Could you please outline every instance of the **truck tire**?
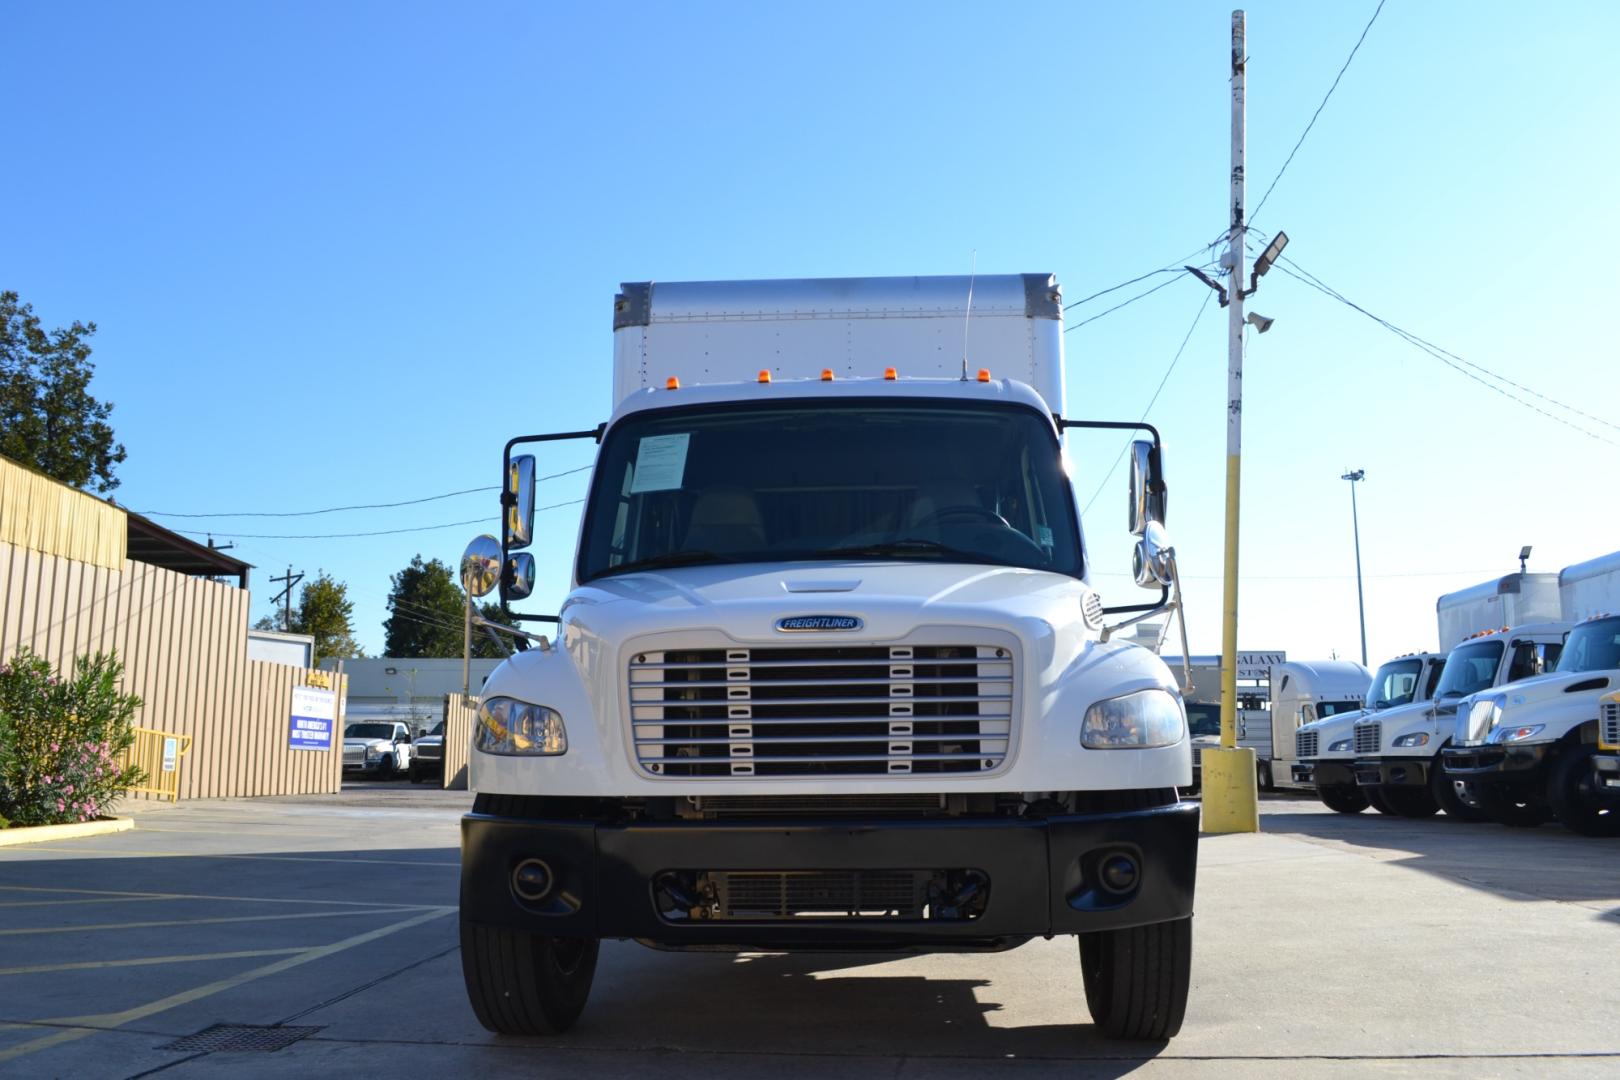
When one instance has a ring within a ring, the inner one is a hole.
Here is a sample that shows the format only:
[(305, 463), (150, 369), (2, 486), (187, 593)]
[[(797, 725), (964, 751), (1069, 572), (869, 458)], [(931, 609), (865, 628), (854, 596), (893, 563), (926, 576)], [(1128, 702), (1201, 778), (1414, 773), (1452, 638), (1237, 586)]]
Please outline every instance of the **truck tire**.
[(505, 1035), (553, 1035), (569, 1030), (583, 1011), (591, 988), (599, 953), (599, 940), (559, 938), (468, 924), (463, 920), (460, 929), (463, 975), (470, 1003), (479, 1022), (489, 1031)]
[(1367, 797), (1359, 787), (1348, 785), (1332, 785), (1317, 789), (1321, 802), (1333, 811), (1343, 814), (1359, 814), (1370, 805)]
[(1189, 992), (1192, 946), (1191, 916), (1170, 922), (1079, 935), (1079, 950), (1087, 1006), (1095, 1022), (1108, 1038), (1163, 1041), (1175, 1036), (1182, 1026)]
[(1452, 779), (1446, 772), (1440, 759), (1436, 758), (1430, 765), (1430, 790), (1434, 800), (1449, 818), (1463, 822), (1476, 823), (1486, 820), (1485, 814), (1477, 802), (1471, 786)]
[(1276, 790), (1272, 770), (1272, 764), (1268, 761), (1260, 761), (1257, 766), (1257, 785), (1260, 791), (1267, 792), (1272, 792)]
[(1547, 807), (1522, 793), (1497, 784), (1479, 784), (1475, 787), (1481, 808), (1488, 820), (1504, 826), (1522, 828), (1536, 828), (1550, 819), (1552, 813)]
[(1389, 786), (1378, 789), (1383, 800), (1389, 807), (1392, 814), (1406, 818), (1418, 819), (1432, 816), (1439, 812), (1440, 805), (1428, 787)]
[(378, 767), (376, 777), (380, 781), (391, 781), (395, 779), (396, 773), (395, 758), (391, 754), (382, 759)]
[(1563, 749), (1550, 772), (1546, 799), (1552, 811), (1564, 826), (1581, 835), (1597, 837), (1620, 837), (1620, 808), (1606, 802), (1601, 796), (1591, 762), (1594, 750), (1588, 746), (1574, 746)]
[(421, 784), (424, 779), (423, 769), (417, 763), (413, 761), (409, 769), (409, 779), (412, 784)]

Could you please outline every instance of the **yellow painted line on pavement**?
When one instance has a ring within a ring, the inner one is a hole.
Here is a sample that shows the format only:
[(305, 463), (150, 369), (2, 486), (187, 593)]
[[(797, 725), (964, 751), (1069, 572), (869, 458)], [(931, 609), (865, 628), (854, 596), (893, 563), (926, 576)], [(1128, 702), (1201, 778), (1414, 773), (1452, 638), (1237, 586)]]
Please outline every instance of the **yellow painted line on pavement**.
[[(321, 904), (375, 908), (382, 902), (326, 899), (278, 898), (260, 897), (125, 891), (0, 885), (0, 891), (10, 891), (34, 893), (60, 893), (106, 897), (109, 902), (121, 899), (132, 900), (187, 900), (241, 902), (276, 904)], [(26, 906), (40, 904), (94, 902), (100, 901), (0, 901), (0, 907)], [(419, 904), (402, 904), (386, 901), (388, 907), (404, 910), (435, 910), (441, 905)]]
[(34, 974), (74, 970), (90, 970), (115, 967), (152, 966), (188, 962), (210, 961), (294, 954), (308, 950), (312, 946), (301, 946), (284, 948), (222, 952), (207, 954), (182, 954), (178, 955), (40, 965), (0, 968), (0, 976)]
[(333, 918), (369, 915), (391, 915), (414, 909), (389, 906), (353, 910), (305, 912), (287, 914), (216, 917), (135, 922), (0, 929), (0, 936), (15, 936), (95, 931), (256, 922), (319, 918)]
[(81, 856), (88, 854), (104, 854), (109, 857), (137, 856), (166, 858), (225, 859), (264, 861), (306, 862), (446, 868), (460, 869), (460, 863), (373, 859), (340, 857), (250, 855), (185, 851), (163, 851), (137, 850), (120, 847), (98, 851), (82, 848), (67, 849), (51, 847), (43, 844), (29, 845), (29, 850), (37, 852), (69, 853)]
[(94, 1026), (70, 1026), (0, 1052), (0, 1064), (43, 1050), (92, 1035), (101, 1030), (110, 1030), (183, 1005), (192, 1003), (255, 981), (380, 939), (392, 934), (452, 913), (456, 908), (446, 907), (416, 915), (411, 918), (357, 935), (326, 946), (319, 946), (290, 957), (117, 1013), (71, 1017), (47, 1021), (41, 1023)]

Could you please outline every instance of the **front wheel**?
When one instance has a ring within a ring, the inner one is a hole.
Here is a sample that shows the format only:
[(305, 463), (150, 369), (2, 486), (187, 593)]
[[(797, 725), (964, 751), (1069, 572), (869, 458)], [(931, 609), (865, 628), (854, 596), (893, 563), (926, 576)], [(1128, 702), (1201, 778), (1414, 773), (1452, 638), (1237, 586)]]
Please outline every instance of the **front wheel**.
[(1317, 789), (1322, 803), (1335, 812), (1343, 814), (1359, 814), (1369, 806), (1368, 798), (1359, 787), (1348, 785), (1332, 785)]
[(1370, 804), (1379, 814), (1394, 816), (1398, 813), (1386, 799), (1381, 788), (1376, 787), (1363, 787), (1360, 788)]
[(1439, 812), (1440, 806), (1427, 786), (1389, 786), (1379, 789), (1383, 799), (1394, 815), (1413, 819), (1429, 817)]
[(588, 999), (599, 957), (598, 939), (559, 938), (473, 925), (463, 921), (460, 929), (462, 964), (468, 997), (478, 1021), (488, 1030), (503, 1035), (552, 1035), (566, 1031), (577, 1021)]
[(1485, 815), (1480, 807), (1472, 784), (1452, 779), (1446, 772), (1442, 761), (1438, 758), (1430, 765), (1430, 791), (1434, 800), (1449, 818), (1464, 822), (1480, 822), (1485, 820)]
[(1096, 1024), (1111, 1039), (1164, 1041), (1176, 1035), (1182, 1026), (1189, 992), (1192, 945), (1191, 917), (1164, 923), (1079, 935), (1079, 951), (1087, 1006)]
[(1539, 827), (1549, 819), (1551, 812), (1546, 806), (1522, 792), (1500, 785), (1485, 783), (1475, 785), (1482, 811), (1490, 821), (1509, 827), (1530, 828)]
[(1257, 785), (1260, 791), (1267, 792), (1273, 792), (1275, 788), (1271, 763), (1267, 761), (1260, 761), (1257, 766)]
[(1592, 764), (1593, 750), (1588, 746), (1571, 747), (1561, 754), (1552, 769), (1548, 780), (1547, 801), (1559, 821), (1574, 832), (1587, 836), (1602, 837), (1620, 836), (1620, 809), (1603, 798)]

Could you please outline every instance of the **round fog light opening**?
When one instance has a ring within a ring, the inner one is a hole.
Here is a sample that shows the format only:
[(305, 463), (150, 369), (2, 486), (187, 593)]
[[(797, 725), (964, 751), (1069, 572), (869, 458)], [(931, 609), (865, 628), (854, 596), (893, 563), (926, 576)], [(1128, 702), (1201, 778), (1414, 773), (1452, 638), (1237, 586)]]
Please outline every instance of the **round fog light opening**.
[(1099, 873), (1102, 886), (1106, 891), (1116, 894), (1129, 893), (1136, 885), (1140, 876), (1140, 869), (1136, 860), (1129, 855), (1118, 853), (1105, 857), (1100, 864)]
[(522, 899), (533, 902), (542, 900), (551, 891), (553, 876), (549, 867), (542, 860), (531, 858), (523, 861), (513, 870), (512, 881), (514, 890)]

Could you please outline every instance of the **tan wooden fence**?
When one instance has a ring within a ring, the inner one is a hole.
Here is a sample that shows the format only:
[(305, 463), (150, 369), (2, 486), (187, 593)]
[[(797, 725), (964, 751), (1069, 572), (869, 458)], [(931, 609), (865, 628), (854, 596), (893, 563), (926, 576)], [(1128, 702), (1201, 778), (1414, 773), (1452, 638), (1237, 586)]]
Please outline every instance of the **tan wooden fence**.
[[(113, 650), (125, 666), (123, 689), (143, 699), (136, 725), (191, 738), (190, 751), (182, 760), (178, 797), (193, 798), (337, 792), (340, 788), (344, 677), (246, 658), (250, 594), (245, 590), (124, 559), (119, 570), (0, 542), (0, 662), (26, 647), (67, 671), (76, 655)], [(294, 750), (288, 745), (293, 686), (330, 684), (338, 704), (330, 750)]]
[(446, 789), (465, 790), (469, 787), (468, 769), (473, 728), (477, 721), (478, 696), (451, 694), (446, 696), (445, 717), (443, 784)]

